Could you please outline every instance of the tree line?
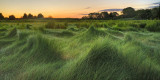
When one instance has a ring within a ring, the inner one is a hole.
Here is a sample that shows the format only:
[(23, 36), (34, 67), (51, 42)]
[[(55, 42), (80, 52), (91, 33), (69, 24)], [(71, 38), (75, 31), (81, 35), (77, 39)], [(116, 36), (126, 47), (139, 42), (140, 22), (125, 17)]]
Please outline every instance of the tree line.
[(111, 13), (107, 12), (95, 13), (89, 13), (88, 16), (85, 16), (81, 18), (84, 19), (109, 19), (107, 20), (112, 19), (119, 19), (128, 18), (139, 19), (143, 20), (148, 19), (160, 19), (160, 7), (158, 7), (150, 9), (145, 9), (135, 10), (135, 9), (131, 7), (126, 7), (128, 8), (124, 8), (122, 11), (122, 15), (120, 15), (116, 12), (109, 12)]
[[(149, 9), (145, 9), (135, 10), (134, 8), (130, 7), (124, 8), (122, 11), (122, 15), (121, 15), (116, 12), (109, 12), (93, 13), (89, 13), (88, 16), (85, 16), (81, 18), (83, 19), (94, 19), (101, 20), (105, 19), (103, 20), (118, 19), (131, 18), (136, 19), (140, 19), (142, 20), (149, 19), (147, 20), (152, 19), (160, 19), (160, 6), (155, 8)], [(36, 16), (34, 16), (30, 13), (27, 15), (25, 12), (21, 19), (31, 19), (44, 18), (43, 14), (41, 14), (41, 13)], [(15, 20), (17, 18), (13, 15), (10, 15), (7, 19), (11, 20)], [(0, 20), (5, 19), (2, 13), (0, 13)]]
[[(27, 15), (25, 12), (24, 15), (20, 18), (23, 19), (31, 19), (44, 18), (43, 14), (41, 14), (41, 13), (36, 16), (34, 16), (30, 13)], [(0, 13), (0, 20), (7, 19), (11, 20), (15, 20), (17, 18), (13, 15), (11, 15), (7, 18), (4, 17), (2, 13)]]

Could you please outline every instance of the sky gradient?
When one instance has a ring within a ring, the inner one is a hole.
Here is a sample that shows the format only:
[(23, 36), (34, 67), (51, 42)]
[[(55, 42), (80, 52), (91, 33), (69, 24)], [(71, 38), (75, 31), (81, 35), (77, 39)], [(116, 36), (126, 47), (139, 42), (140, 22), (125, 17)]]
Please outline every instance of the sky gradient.
[(159, 3), (160, 1), (160, 0), (0, 0), (0, 13), (3, 13), (4, 16), (7, 17), (12, 14), (19, 18), (23, 16), (24, 13), (31, 13), (34, 15), (38, 15), (36, 14), (41, 13), (46, 17), (51, 16), (54, 18), (79, 18), (91, 12), (111, 11), (117, 11), (127, 7), (132, 7), (136, 9), (139, 9), (150, 8), (153, 6), (158, 5), (153, 3)]

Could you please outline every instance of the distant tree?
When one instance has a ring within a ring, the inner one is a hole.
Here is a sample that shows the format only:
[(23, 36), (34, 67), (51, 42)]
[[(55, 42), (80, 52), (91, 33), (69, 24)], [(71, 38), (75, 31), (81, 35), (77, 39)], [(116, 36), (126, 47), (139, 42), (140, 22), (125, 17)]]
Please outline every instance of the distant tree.
[(88, 18), (93, 19), (99, 19), (100, 18), (99, 13), (91, 13), (87, 15), (90, 17)]
[(152, 17), (152, 13), (151, 9), (146, 9), (145, 12), (144, 16), (145, 14), (146, 16), (145, 20), (146, 19), (151, 19)]
[(82, 19), (88, 19), (88, 16), (83, 16)]
[(131, 18), (135, 17), (135, 9), (131, 7), (128, 7), (124, 9), (123, 8), (122, 12), (125, 18)]
[(111, 12), (109, 15), (109, 16), (111, 19), (115, 19), (119, 14), (116, 12)]
[(102, 12), (100, 13), (91, 13), (87, 15), (89, 16), (85, 16), (81, 18), (84, 19), (113, 19), (114, 17), (114, 19), (118, 16), (120, 15), (116, 12), (111, 12), (110, 14), (107, 12)]
[(116, 17), (120, 15), (116, 12), (111, 13)]
[(137, 10), (136, 13), (136, 18), (139, 19), (151, 19), (152, 18), (152, 14), (151, 9), (145, 9), (147, 10), (141, 9), (143, 10)]
[(48, 16), (48, 18), (52, 19), (53, 17), (52, 16)]
[(94, 19), (93, 18), (94, 13), (89, 13), (88, 16), (90, 19)]
[(38, 18), (44, 18), (44, 16), (40, 13), (39, 15), (38, 13)]
[(9, 20), (15, 20), (16, 19), (14, 15), (10, 15), (9, 18)]
[(38, 16), (33, 16), (34, 19), (38, 18), (36, 17)]
[(159, 17), (158, 17), (160, 21), (160, 4), (159, 5), (158, 15)]
[(30, 13), (29, 12), (28, 18), (31, 19), (33, 18), (33, 15)]
[(108, 19), (109, 17), (109, 16), (108, 12), (101, 12), (100, 14), (100, 18), (103, 19)]
[(2, 13), (0, 13), (0, 20), (3, 19), (4, 19), (4, 17)]
[[(140, 9), (142, 10), (137, 10), (136, 13), (136, 18), (139, 19), (143, 19), (143, 15), (145, 11), (144, 9)], [(144, 15), (144, 17), (145, 17), (145, 16)]]
[(160, 5), (159, 7), (151, 9), (146, 9), (136, 10), (135, 12), (135, 9), (131, 7), (128, 7), (122, 10), (122, 13), (124, 14), (120, 15), (116, 12), (109, 12), (111, 13), (106, 12), (96, 13), (91, 13), (87, 15), (89, 16), (85, 16), (81, 18), (84, 19), (117, 19), (126, 18), (130, 18), (145, 19), (160, 19)]
[(23, 19), (27, 19), (28, 17), (26, 13), (25, 14), (24, 12)]
[(156, 8), (154, 8), (151, 10), (152, 14), (152, 19), (160, 19), (160, 8), (158, 7)]

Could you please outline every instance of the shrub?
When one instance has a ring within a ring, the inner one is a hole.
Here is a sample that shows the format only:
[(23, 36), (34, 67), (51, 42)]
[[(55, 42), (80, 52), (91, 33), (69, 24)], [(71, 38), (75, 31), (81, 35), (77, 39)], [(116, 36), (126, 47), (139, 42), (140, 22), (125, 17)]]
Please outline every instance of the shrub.
[(65, 22), (64, 24), (67, 28), (69, 26), (68, 22)]
[(138, 28), (139, 25), (135, 23), (130, 23), (129, 26), (133, 27)]
[(46, 28), (53, 29), (55, 28), (56, 24), (53, 20), (52, 22), (48, 22), (45, 26)]
[(65, 23), (59, 23), (58, 25), (57, 23), (54, 29), (66, 29), (67, 27)]
[(31, 29), (31, 26), (33, 25), (27, 24), (26, 27), (26, 29)]
[(141, 28), (145, 28), (146, 27), (146, 23), (140, 23), (139, 26)]
[(146, 29), (150, 31), (156, 32), (160, 31), (160, 22), (156, 21), (157, 22), (152, 22), (147, 24)]

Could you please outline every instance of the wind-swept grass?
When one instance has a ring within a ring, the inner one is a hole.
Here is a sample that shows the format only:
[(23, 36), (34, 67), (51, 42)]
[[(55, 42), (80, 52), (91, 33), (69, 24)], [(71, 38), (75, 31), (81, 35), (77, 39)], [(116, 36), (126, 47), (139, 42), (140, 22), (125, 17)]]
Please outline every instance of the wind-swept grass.
[[(60, 22), (50, 23), (53, 21), (46, 21), (46, 25), (44, 25), (44, 22), (36, 25), (32, 23), (24, 23), (26, 22), (15, 24), (12, 23), (0, 25), (0, 80), (160, 80), (160, 50), (160, 34), (158, 31), (158, 21), (118, 21), (120, 20), (112, 21), (96, 21), (88, 21)], [(26, 28), (27, 24), (32, 26)], [(21, 25), (24, 24), (24, 26)]]

